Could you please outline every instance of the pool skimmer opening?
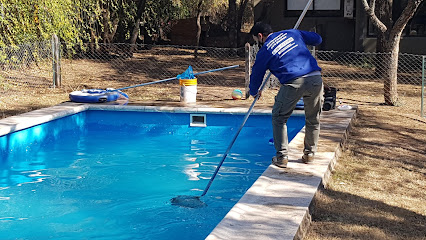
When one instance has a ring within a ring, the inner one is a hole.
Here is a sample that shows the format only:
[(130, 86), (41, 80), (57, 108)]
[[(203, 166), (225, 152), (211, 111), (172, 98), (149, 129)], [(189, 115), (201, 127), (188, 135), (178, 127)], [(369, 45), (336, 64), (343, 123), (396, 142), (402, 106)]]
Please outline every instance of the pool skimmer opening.
[(190, 126), (193, 127), (206, 127), (206, 114), (190, 114)]

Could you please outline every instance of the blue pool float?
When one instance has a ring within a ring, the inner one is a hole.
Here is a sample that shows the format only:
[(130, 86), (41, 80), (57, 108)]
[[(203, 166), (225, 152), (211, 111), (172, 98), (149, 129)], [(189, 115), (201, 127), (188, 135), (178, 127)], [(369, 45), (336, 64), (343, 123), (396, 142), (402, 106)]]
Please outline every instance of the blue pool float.
[(80, 91), (74, 91), (69, 94), (69, 96), (70, 100), (74, 102), (85, 103), (101, 103), (115, 101), (121, 96), (127, 98), (128, 100), (128, 95), (120, 91), (111, 91), (114, 89), (109, 89), (105, 90), (101, 89), (84, 89)]

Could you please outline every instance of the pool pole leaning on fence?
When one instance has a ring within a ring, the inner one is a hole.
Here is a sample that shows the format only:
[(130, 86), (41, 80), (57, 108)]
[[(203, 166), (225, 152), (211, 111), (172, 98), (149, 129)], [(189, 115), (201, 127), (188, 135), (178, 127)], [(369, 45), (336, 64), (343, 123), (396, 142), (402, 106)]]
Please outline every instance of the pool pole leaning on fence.
[[(134, 88), (142, 86), (164, 82), (173, 80), (177, 79), (177, 76), (175, 77), (164, 79), (141, 84), (130, 86), (117, 89), (107, 90), (107, 91), (111, 92), (115, 91), (119, 91), (127, 89)], [(207, 73), (213, 72), (220, 71), (233, 68), (239, 67), (239, 65), (234, 65), (230, 66), (214, 69), (200, 72), (192, 74), (195, 76)]]

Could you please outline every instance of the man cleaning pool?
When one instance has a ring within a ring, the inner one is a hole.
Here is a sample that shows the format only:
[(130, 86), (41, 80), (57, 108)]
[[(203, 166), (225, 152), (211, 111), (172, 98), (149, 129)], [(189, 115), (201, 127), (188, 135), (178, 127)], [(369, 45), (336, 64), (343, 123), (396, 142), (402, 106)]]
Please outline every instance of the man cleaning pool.
[(252, 73), (250, 77), (250, 95), (254, 96), (261, 95), (259, 88), (262, 83), (266, 70), (270, 70), (271, 73), (278, 78), (281, 84), (280, 90), (275, 97), (275, 101), (272, 112), (272, 118), (274, 145), (277, 154), (272, 159), (272, 164), (283, 168), (287, 168), (288, 158), (288, 150), (287, 121), (295, 108), (298, 101), (303, 97), (306, 125), (302, 162), (307, 163), (312, 162), (317, 149), (320, 127), (320, 116), (322, 104), (323, 88), (323, 84), (321, 76), (321, 69), (318, 65), (316, 60), (311, 54), (306, 45), (319, 45), (322, 41), (321, 36), (313, 32), (302, 31), (294, 29), (280, 31), (274, 33), (271, 26), (265, 23), (259, 22), (252, 27), (250, 32), (260, 48), (256, 56), (256, 60), (252, 68)]

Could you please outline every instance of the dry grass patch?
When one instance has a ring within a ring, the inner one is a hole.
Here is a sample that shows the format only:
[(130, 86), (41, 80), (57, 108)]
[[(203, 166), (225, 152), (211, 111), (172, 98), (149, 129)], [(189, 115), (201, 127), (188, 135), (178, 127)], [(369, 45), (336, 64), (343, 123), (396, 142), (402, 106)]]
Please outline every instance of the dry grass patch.
[(357, 122), (350, 136), (346, 149), (339, 159), (331, 181), (326, 189), (321, 189), (316, 196), (312, 227), (309, 231), (306, 239), (425, 239), (426, 233), (426, 194), (425, 190), (426, 182), (425, 158), (426, 152), (426, 119), (422, 119), (408, 112), (403, 107), (395, 107), (381, 106), (377, 104), (377, 106), (365, 106), (360, 108)]

